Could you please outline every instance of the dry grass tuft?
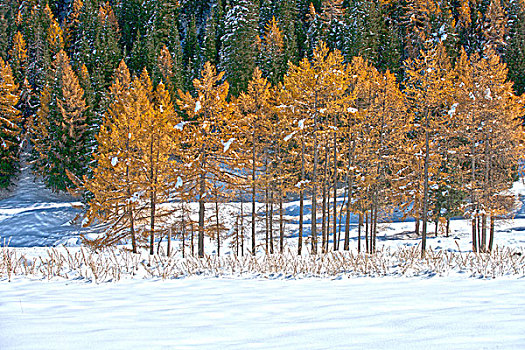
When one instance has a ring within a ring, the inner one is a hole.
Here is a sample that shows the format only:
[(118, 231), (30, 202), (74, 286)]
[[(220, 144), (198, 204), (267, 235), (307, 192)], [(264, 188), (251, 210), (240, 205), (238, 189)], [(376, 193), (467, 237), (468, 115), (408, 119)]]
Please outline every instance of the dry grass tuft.
[(383, 249), (374, 254), (368, 254), (349, 252), (333, 252), (321, 255), (309, 255), (297, 256), (289, 251), (283, 254), (238, 257), (234, 255), (219, 257), (213, 255), (202, 258), (190, 257), (184, 258), (133, 254), (129, 250), (122, 248), (112, 248), (97, 252), (84, 248), (71, 249), (65, 248), (48, 248), (45, 253), (33, 258), (28, 258), (17, 248), (2, 247), (0, 251), (0, 279), (10, 280), (17, 276), (41, 279), (49, 279), (56, 278), (86, 280), (98, 283), (134, 278), (153, 278), (168, 279), (189, 276), (234, 276), (276, 278), (325, 277), (348, 276), (402, 276), (406, 277), (427, 276), (444, 276), (454, 273), (461, 273), (471, 277), (494, 278), (504, 276), (525, 276), (525, 255), (523, 249), (517, 249), (496, 247), (492, 253), (481, 254), (468, 252), (428, 251), (425, 258), (421, 260), (419, 247), (403, 247), (395, 250)]

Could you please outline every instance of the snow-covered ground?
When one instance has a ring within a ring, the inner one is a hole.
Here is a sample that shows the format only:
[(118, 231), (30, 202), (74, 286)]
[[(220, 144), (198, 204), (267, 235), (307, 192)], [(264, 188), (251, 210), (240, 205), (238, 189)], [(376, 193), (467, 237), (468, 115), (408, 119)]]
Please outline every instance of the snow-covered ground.
[[(489, 279), (471, 278), (454, 270), (440, 278), (427, 274), (411, 278), (389, 276), (380, 278), (365, 277), (351, 278), (346, 273), (330, 277), (297, 279), (282, 276), (273, 279), (273, 275), (234, 275), (215, 278), (196, 277), (162, 280), (141, 276), (112, 283), (96, 284), (85, 278), (40, 280), (24, 277), (0, 278), (0, 349), (306, 349), (365, 349), (369, 348), (402, 349), (525, 349), (525, 276), (514, 275)], [(7, 239), (17, 252), (34, 261), (49, 252), (41, 246), (78, 245), (81, 227), (71, 221), (80, 211), (72, 207), (75, 199), (51, 193), (24, 168), (19, 185), (10, 197), (0, 201), (0, 238)], [(471, 249), (469, 222), (465, 220), (452, 220), (450, 237), (430, 237), (428, 244), (433, 251), (467, 252)], [(525, 249), (525, 208), (518, 210), (516, 219), (498, 223), (495, 245)], [(413, 221), (381, 224), (377, 247), (416, 246), (421, 241), (406, 234), (413, 230)], [(298, 208), (296, 202), (286, 204), (287, 232), (286, 247), (295, 250)], [(234, 222), (229, 213), (239, 210), (239, 203), (230, 203), (221, 216)], [(355, 221), (353, 217), (351, 247), (355, 250), (357, 243)], [(517, 182), (513, 190), (518, 195), (525, 195), (525, 186)], [(213, 255), (215, 242), (207, 240), (207, 252)], [(173, 246), (180, 257), (180, 241), (175, 241)], [(223, 249), (223, 255), (233, 255), (232, 249)]]
[(18, 279), (10, 283), (0, 283), (0, 349), (309, 349), (523, 349), (525, 345), (525, 305), (523, 298), (525, 279), (505, 279), (485, 280), (458, 278), (407, 279), (385, 277), (381, 278), (274, 280), (251, 279), (189, 278), (168, 281), (130, 280), (117, 283), (98, 284), (59, 281), (43, 282)]
[(78, 237), (82, 229), (79, 225), (75, 225), (71, 221), (81, 212), (77, 209), (72, 206), (81, 204), (68, 196), (55, 194), (46, 188), (41, 180), (34, 178), (27, 164), (24, 160), (18, 184), (13, 192), (7, 198), (0, 200), (0, 239), (3, 245), (4, 240), (9, 242), (9, 246), (16, 247), (51, 246), (66, 241), (72, 237)]

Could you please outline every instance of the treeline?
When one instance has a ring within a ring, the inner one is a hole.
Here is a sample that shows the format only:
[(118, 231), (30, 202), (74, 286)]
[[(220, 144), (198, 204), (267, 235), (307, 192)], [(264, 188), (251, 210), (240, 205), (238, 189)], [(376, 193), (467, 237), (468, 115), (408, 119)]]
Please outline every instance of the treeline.
[[(171, 227), (183, 237), (194, 224), (197, 235), (199, 257), (204, 255), (204, 236), (215, 238), (220, 254), (221, 238), (229, 233), (243, 254), (245, 242), (251, 241), (251, 253), (256, 252), (257, 199), (264, 203), (265, 248), (270, 253), (283, 249), (286, 224), (282, 207), (287, 195), (295, 195), (299, 200), (298, 255), (302, 252), (306, 222), (305, 201), (310, 201), (310, 243), (312, 252), (340, 249), (339, 241), (343, 241), (343, 249), (350, 249), (350, 213), (359, 215), (359, 236), (367, 252), (375, 252), (378, 219), (392, 208), (401, 208), (416, 220), (416, 231), (423, 236), (422, 250), (426, 248), (427, 222), (463, 215), (472, 219), (473, 250), (484, 252), (493, 247), (495, 219), (509, 212), (514, 207), (514, 197), (503, 192), (511, 187), (523, 146), (523, 133), (520, 117), (524, 114), (523, 101), (514, 94), (506, 76), (507, 70), (494, 51), (487, 47), (484, 56), (473, 55), (469, 60), (464, 50), (454, 68), (442, 43), (423, 49), (420, 58), (406, 61), (407, 78), (402, 92), (393, 74), (380, 72), (359, 56), (346, 64), (340, 51), (331, 51), (322, 42), (311, 59), (304, 59), (297, 65), (291, 64), (281, 84), (273, 87), (257, 67), (246, 89), (237, 97), (229, 96), (229, 85), (210, 63), (205, 63), (201, 78), (194, 81), (195, 94), (180, 91), (175, 106), (164, 83), (153, 85), (147, 70), (133, 78), (124, 62), (120, 64), (110, 89), (110, 105), (98, 135), (92, 175), (76, 181), (90, 196), (88, 218), (105, 222), (111, 226), (94, 245), (106, 246), (130, 237), (134, 249), (147, 243), (153, 255), (156, 239), (167, 235)], [(249, 197), (251, 220), (240, 215), (234, 228), (228, 227), (218, 208), (233, 198), (238, 201)], [(198, 202), (198, 220), (192, 223), (190, 202)], [(251, 227), (250, 238), (244, 236), (244, 226)], [(335, 246), (327, 246), (331, 234)]]
[[(236, 235), (237, 250), (245, 252), (244, 221), (251, 226), (249, 251), (256, 252), (256, 198), (264, 203), (265, 248), (269, 252), (283, 248), (285, 231), (283, 201), (289, 196), (298, 196), (300, 203), (298, 254), (304, 246), (305, 221), (304, 202), (311, 199), (311, 221), (311, 236), (312, 252), (327, 251), (330, 234), (336, 250), (342, 233), (345, 249), (349, 249), (350, 213), (359, 215), (359, 250), (362, 232), (364, 250), (374, 252), (379, 216), (395, 206), (416, 218), (416, 232), (422, 234), (424, 251), (428, 220), (441, 221), (460, 214), (472, 218), (473, 250), (482, 252), (492, 247), (495, 218), (509, 211), (513, 201), (501, 191), (509, 188), (521, 153), (523, 104), (517, 96), (523, 88), (523, 6), (521, 2), (410, 2), (279, 1), (180, 2), (166, 1), (35, 1), (0, 1), (1, 111), (0, 187), (8, 187), (16, 173), (20, 141), (31, 142), (34, 168), (53, 190), (81, 189), (90, 205), (89, 216), (111, 224), (100, 244), (112, 244), (129, 237), (135, 250), (149, 238), (150, 253), (154, 252), (155, 238), (166, 235), (166, 220), (181, 222), (176, 233), (186, 235), (188, 226), (198, 228), (198, 255), (204, 255), (204, 234), (215, 237), (219, 253), (222, 235)], [(240, 215), (235, 231), (226, 226), (219, 213), (220, 204), (233, 198), (251, 201), (249, 215)], [(194, 224), (190, 219), (192, 201), (199, 202), (199, 219)], [(175, 199), (180, 208), (174, 213), (164, 204)], [(214, 221), (204, 214), (214, 202)], [(343, 191), (344, 203), (336, 203)]]

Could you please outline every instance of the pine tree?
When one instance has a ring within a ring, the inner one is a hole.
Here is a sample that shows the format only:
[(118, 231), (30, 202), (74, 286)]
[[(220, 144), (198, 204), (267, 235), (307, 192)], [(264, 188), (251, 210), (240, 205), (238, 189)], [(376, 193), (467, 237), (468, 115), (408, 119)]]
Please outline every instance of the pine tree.
[(205, 28), (204, 40), (203, 47), (203, 57), (213, 65), (217, 65), (219, 62), (220, 39), (222, 35), (222, 31), (223, 11), (222, 0), (218, 0), (213, 6), (210, 14), (207, 20)]
[(220, 52), (220, 68), (225, 71), (225, 76), (231, 85), (231, 92), (234, 96), (238, 96), (241, 91), (245, 90), (255, 68), (258, 50), (256, 45), (258, 36), (258, 8), (253, 1), (243, 0), (235, 0), (230, 2), (230, 6), (225, 16), (224, 23), (224, 33), (221, 39), (222, 45)]
[(63, 32), (60, 26), (57, 21), (53, 18), (48, 29), (47, 34), (47, 42), (50, 53), (51, 58), (54, 59), (58, 53), (65, 48), (64, 43), (64, 37)]
[(18, 103), (18, 87), (15, 82), (10, 66), (0, 57), (0, 189), (8, 187), (11, 183), (18, 170), (18, 151), (20, 140), (20, 114), (16, 107)]
[(356, 175), (360, 180), (356, 181), (359, 189), (358, 195), (365, 213), (370, 212), (366, 217), (372, 218), (368, 223), (370, 227), (369, 252), (374, 252), (376, 247), (377, 224), (379, 213), (386, 213), (388, 206), (401, 204), (402, 198), (396, 190), (400, 185), (396, 175), (406, 166), (404, 162), (407, 143), (406, 137), (410, 129), (411, 123), (404, 99), (393, 74), (388, 71), (384, 74), (379, 73), (373, 66), (359, 58), (355, 58), (352, 62), (352, 72), (357, 78), (355, 90), (358, 112), (361, 118), (357, 127), (359, 131), (356, 154)]
[(194, 16), (193, 16), (187, 31), (184, 44), (183, 56), (184, 76), (184, 90), (193, 91), (193, 83), (194, 79), (198, 78), (201, 64), (201, 60), (199, 50), (199, 46), (198, 42), (196, 20)]
[(53, 63), (53, 74), (54, 84), (46, 87), (41, 96), (41, 105), (37, 118), (33, 123), (31, 132), (36, 160), (36, 169), (50, 188), (63, 191), (76, 186), (67, 175), (67, 170), (76, 177), (80, 178), (86, 173), (90, 159), (91, 150), (89, 147), (91, 143), (89, 138), (90, 132), (86, 112), (87, 107), (84, 98), (84, 92), (79, 83), (78, 79), (71, 66), (66, 53), (61, 49)]
[(525, 15), (525, 5), (521, 5), (516, 11), (515, 18), (510, 23), (508, 44), (505, 48), (505, 60), (508, 65), (509, 71), (509, 77), (514, 83), (514, 88), (517, 95), (522, 95), (525, 91)]

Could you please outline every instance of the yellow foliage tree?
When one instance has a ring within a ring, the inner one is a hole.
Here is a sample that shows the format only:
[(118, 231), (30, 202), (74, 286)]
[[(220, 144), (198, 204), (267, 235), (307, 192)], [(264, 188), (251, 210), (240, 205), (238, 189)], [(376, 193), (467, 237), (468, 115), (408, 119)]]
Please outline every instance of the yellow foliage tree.
[(180, 99), (176, 101), (181, 110), (188, 115), (188, 123), (185, 127), (185, 133), (188, 137), (187, 142), (187, 151), (184, 155), (184, 160), (187, 164), (185, 178), (187, 182), (195, 183), (195, 190), (199, 204), (198, 243), (198, 257), (204, 257), (205, 213), (207, 198), (212, 192), (214, 185), (217, 181), (228, 182), (235, 176), (228, 170), (232, 160), (236, 155), (234, 150), (236, 146), (234, 134), (231, 129), (232, 108), (227, 100), (229, 85), (226, 81), (221, 83), (224, 72), (217, 73), (214, 66), (207, 62), (204, 66), (202, 72), (202, 78), (193, 80), (196, 96), (195, 98), (188, 92), (184, 93), (179, 90)]
[(18, 87), (15, 82), (10, 66), (0, 58), (0, 188), (6, 188), (11, 184), (12, 180), (18, 169), (18, 151), (20, 131), (20, 114), (16, 107), (18, 100)]

